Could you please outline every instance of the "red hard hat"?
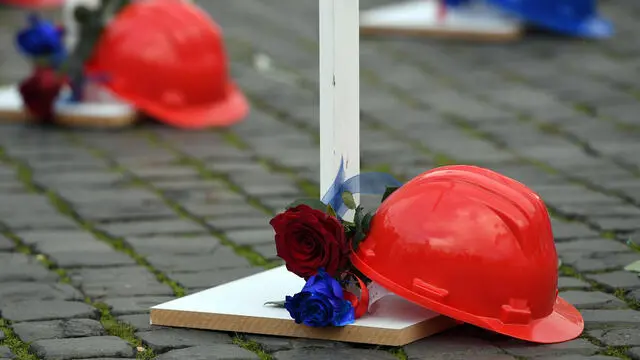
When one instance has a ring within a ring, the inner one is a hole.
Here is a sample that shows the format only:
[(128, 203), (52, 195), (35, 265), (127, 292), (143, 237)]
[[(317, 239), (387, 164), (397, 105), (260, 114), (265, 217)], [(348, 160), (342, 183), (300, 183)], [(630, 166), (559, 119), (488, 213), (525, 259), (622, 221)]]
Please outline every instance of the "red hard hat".
[(144, 0), (133, 2), (123, 9), (108, 25), (101, 36), (92, 59), (87, 65), (88, 72), (97, 75), (103, 75), (107, 88), (157, 119), (177, 127), (194, 129), (215, 126), (229, 126), (243, 119), (247, 114), (249, 107), (243, 94), (229, 78), (229, 69), (220, 27), (206, 13), (187, 0)]
[(65, 0), (0, 0), (0, 4), (2, 4), (20, 7), (27, 8), (40, 8), (57, 7), (62, 5)]
[(513, 337), (538, 343), (552, 343), (570, 340), (580, 335), (584, 328), (582, 316), (573, 306), (558, 296), (557, 283), (558, 260), (548, 213), (542, 200), (531, 190), (519, 182), (489, 170), (472, 166), (445, 166), (428, 171), (406, 183), (392, 194), (381, 204), (372, 221), (369, 233), (352, 257), (353, 264), (365, 275), (391, 292), (445, 316)]

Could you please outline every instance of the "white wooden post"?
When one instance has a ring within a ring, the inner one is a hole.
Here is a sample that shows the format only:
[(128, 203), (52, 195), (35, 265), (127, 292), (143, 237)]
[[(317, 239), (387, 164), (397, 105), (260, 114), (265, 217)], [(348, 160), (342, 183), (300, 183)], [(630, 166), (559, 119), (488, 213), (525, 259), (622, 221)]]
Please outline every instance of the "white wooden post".
[[(344, 159), (345, 179), (358, 175), (360, 170), (360, 154), (359, 125), (360, 113), (359, 90), (359, 0), (319, 0), (319, 61), (320, 109), (320, 182), (321, 196), (327, 192), (339, 170), (341, 159)], [(352, 210), (344, 216), (349, 221), (353, 215)], [(354, 194), (357, 202), (360, 197)]]

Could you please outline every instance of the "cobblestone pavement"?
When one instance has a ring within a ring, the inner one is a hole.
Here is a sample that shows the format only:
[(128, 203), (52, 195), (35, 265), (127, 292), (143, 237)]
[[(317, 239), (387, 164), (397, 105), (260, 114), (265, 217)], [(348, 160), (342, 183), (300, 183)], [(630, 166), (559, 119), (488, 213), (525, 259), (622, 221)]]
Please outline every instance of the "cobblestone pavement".
[[(259, 271), (276, 263), (268, 217), (298, 195), (318, 195), (317, 1), (288, 0), (201, 1), (225, 29), (234, 76), (253, 101), (250, 119), (228, 131), (186, 133), (155, 126), (113, 132), (66, 131), (7, 125), (0, 132), (0, 223), (0, 358), (37, 359), (141, 358), (146, 359), (379, 359), (545, 359), (571, 360), (640, 359), (640, 278), (622, 267), (640, 259), (639, 247), (627, 242), (640, 232), (640, 86), (637, 33), (640, 2), (603, 2), (604, 11), (615, 20), (620, 35), (612, 41), (594, 43), (535, 35), (515, 45), (476, 45), (405, 39), (362, 39), (362, 152), (364, 168), (387, 171), (405, 179), (441, 164), (470, 163), (490, 167), (522, 181), (538, 191), (550, 207), (561, 261), (560, 293), (582, 310), (587, 329), (580, 339), (562, 344), (538, 346), (508, 339), (465, 326), (402, 348), (371, 348), (338, 343), (149, 327), (147, 310), (151, 305)], [(28, 67), (12, 50), (10, 31), (21, 19), (19, 11), (0, 9), (2, 47), (0, 77), (4, 83), (25, 76)]]

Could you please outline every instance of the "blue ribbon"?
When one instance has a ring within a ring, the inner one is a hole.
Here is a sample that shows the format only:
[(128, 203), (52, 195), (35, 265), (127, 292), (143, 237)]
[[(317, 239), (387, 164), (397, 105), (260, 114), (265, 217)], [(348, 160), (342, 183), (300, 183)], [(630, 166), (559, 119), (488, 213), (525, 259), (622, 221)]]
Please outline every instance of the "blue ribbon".
[(325, 194), (321, 199), (323, 203), (331, 206), (340, 218), (349, 210), (345, 204), (342, 197), (342, 193), (346, 191), (355, 194), (381, 195), (385, 193), (387, 187), (400, 187), (402, 183), (389, 174), (378, 172), (368, 172), (357, 175), (345, 180), (344, 159), (341, 158), (340, 166), (337, 174), (333, 182)]

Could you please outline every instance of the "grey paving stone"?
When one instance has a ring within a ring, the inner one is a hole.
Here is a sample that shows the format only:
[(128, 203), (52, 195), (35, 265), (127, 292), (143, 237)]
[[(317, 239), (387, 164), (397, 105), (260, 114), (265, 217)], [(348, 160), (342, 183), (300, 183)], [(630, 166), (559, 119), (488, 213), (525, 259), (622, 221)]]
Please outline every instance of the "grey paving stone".
[(128, 180), (126, 176), (122, 174), (105, 170), (100, 171), (94, 170), (88, 171), (69, 171), (61, 172), (39, 173), (35, 176), (35, 181), (46, 184), (49, 187), (60, 189), (61, 188), (86, 187), (90, 188), (97, 187), (110, 188), (108, 187), (116, 186)]
[(145, 296), (163, 295), (170, 296), (174, 295), (172, 290), (168, 285), (158, 282), (157, 278), (144, 267), (137, 266), (133, 267), (102, 268), (98, 269), (86, 268), (73, 270), (69, 272), (72, 282), (75, 286), (80, 287), (85, 294), (93, 298), (116, 297)]
[(109, 204), (138, 202), (145, 201), (158, 201), (157, 195), (146, 190), (121, 188), (121, 189), (75, 189), (61, 189), (58, 191), (60, 195), (76, 206), (81, 206), (89, 204), (101, 204), (104, 206), (109, 206)]
[(588, 331), (589, 335), (597, 339), (607, 346), (640, 346), (640, 329), (634, 328), (620, 328), (618, 329), (614, 328), (612, 329), (597, 329)]
[(0, 312), (4, 318), (14, 322), (31, 321), (39, 321), (65, 319), (80, 318), (98, 318), (98, 310), (83, 302), (73, 301), (51, 300), (26, 300), (16, 303), (8, 303), (0, 307)]
[(223, 218), (240, 216), (257, 217), (264, 214), (261, 210), (245, 202), (240, 202), (236, 203), (230, 203), (223, 206), (212, 204), (189, 204), (191, 203), (183, 204), (186, 210), (195, 215), (207, 218)]
[(625, 245), (614, 240), (606, 239), (582, 239), (571, 241), (563, 242), (556, 244), (556, 249), (560, 254), (571, 253), (581, 253), (604, 252), (609, 252), (616, 253), (629, 251), (629, 248)]
[(564, 291), (559, 293), (559, 295), (579, 309), (604, 309), (627, 308), (626, 303), (612, 295), (595, 291), (588, 292), (582, 291)]
[(209, 271), (205, 271), (193, 273), (171, 273), (169, 276), (183, 286), (192, 289), (201, 289), (208, 288), (245, 277), (263, 271), (263, 268), (255, 267), (245, 267), (243, 268), (224, 269)]
[(25, 342), (30, 342), (45, 339), (73, 338), (78, 337), (85, 337), (106, 335), (104, 328), (99, 321), (91, 319), (71, 319), (67, 320), (60, 320), (40, 322), (27, 322), (17, 323), (13, 325), (13, 330), (20, 339)]
[(610, 356), (600, 355), (586, 356), (588, 355), (565, 355), (557, 356), (554, 355), (550, 356), (535, 357), (536, 360), (615, 360), (620, 358)]
[(270, 219), (271, 218), (265, 215), (255, 216), (256, 217), (240, 216), (236, 217), (218, 218), (210, 219), (206, 221), (212, 227), (221, 231), (239, 230), (254, 229), (259, 229), (267, 227)]
[(579, 272), (597, 272), (616, 270), (622, 269), (627, 265), (640, 259), (640, 254), (630, 250), (624, 252), (615, 253), (607, 252), (573, 252), (562, 254), (560, 256), (564, 264), (572, 266)]
[(115, 223), (101, 224), (99, 228), (114, 236), (132, 236), (162, 234), (200, 233), (205, 233), (206, 231), (203, 227), (191, 221), (180, 219), (174, 220), (160, 220), (138, 221)]
[(583, 339), (577, 339), (566, 342), (557, 344), (545, 345), (532, 345), (534, 344), (518, 341), (508, 341), (507, 344), (501, 344), (500, 347), (510, 354), (516, 356), (527, 357), (561, 355), (568, 354), (591, 355), (595, 354), (600, 348)]
[(212, 344), (232, 344), (232, 338), (227, 334), (219, 332), (172, 328), (162, 328), (156, 330), (145, 332), (136, 333), (136, 336), (157, 353), (162, 353), (170, 350), (198, 346), (204, 346)]
[(575, 278), (560, 276), (558, 280), (558, 288), (562, 290), (563, 289), (587, 289), (592, 288), (590, 284), (584, 281)]
[(267, 259), (270, 260), (278, 259), (277, 252), (275, 245), (275, 241), (273, 244), (269, 244), (253, 246), (252, 249)]
[(583, 316), (585, 324), (588, 328), (598, 328), (614, 326), (638, 326), (640, 323), (640, 312), (633, 310), (582, 310), (581, 313)]
[(54, 273), (49, 271), (41, 264), (33, 258), (30, 258), (23, 254), (17, 253), (0, 253), (0, 283), (7, 282), (30, 281), (56, 281), (59, 277)]
[(127, 237), (126, 241), (134, 247), (137, 253), (144, 255), (162, 254), (171, 255), (194, 254), (209, 254), (214, 252), (220, 245), (219, 241), (214, 237), (210, 235), (204, 235), (202, 236), (189, 236), (185, 237), (167, 236), (139, 237)]
[(388, 352), (380, 350), (374, 350), (350, 348), (340, 348), (336, 349), (332, 348), (311, 348), (307, 349), (296, 349), (277, 352), (273, 355), (276, 360), (323, 360), (331, 358), (338, 358), (358, 360), (390, 360), (397, 359), (395, 356)]
[[(155, 166), (137, 167), (130, 169), (136, 176), (149, 180), (160, 179), (164, 180), (178, 178), (176, 179), (191, 178), (197, 176), (198, 174), (197, 170), (191, 167), (184, 166), (163, 165), (159, 166)], [(157, 185), (158, 181), (153, 183)]]
[(246, 336), (248, 340), (253, 341), (261, 345), (264, 350), (269, 353), (286, 350), (302, 348), (332, 348), (349, 347), (348, 343), (334, 341), (330, 341), (310, 339), (295, 338), (295, 339), (283, 337), (273, 336), (252, 335), (248, 334)]
[(184, 349), (174, 350), (160, 355), (155, 359), (160, 360), (181, 360), (185, 359), (196, 360), (256, 360), (260, 359), (257, 355), (244, 349), (234, 345), (224, 344), (213, 344), (209, 345), (191, 347)]
[(150, 316), (147, 314), (137, 314), (133, 315), (126, 315), (117, 317), (118, 320), (126, 323), (134, 327), (137, 332), (153, 330), (159, 328), (158, 326), (154, 326), (150, 325)]
[(250, 265), (247, 259), (235, 253), (232, 248), (221, 246), (216, 249), (212, 254), (203, 254), (199, 255), (195, 254), (185, 255), (160, 254), (147, 257), (147, 260), (156, 268), (166, 272), (197, 272), (228, 268), (246, 267)]
[(135, 351), (126, 341), (114, 336), (99, 336), (97, 337), (74, 338), (64, 339), (57, 339), (39, 340), (34, 342), (30, 345), (30, 349), (40, 357), (46, 360), (69, 360), (81, 358), (113, 357), (117, 358), (121, 358), (125, 357), (130, 358), (135, 356)]
[(15, 244), (10, 240), (3, 236), (0, 236), (0, 251), (12, 251), (14, 248), (15, 250)]
[(598, 236), (598, 233), (587, 226), (581, 223), (575, 222), (570, 222), (552, 221), (552, 225), (554, 237), (557, 240), (561, 240), (583, 238), (593, 238)]
[(635, 348), (631, 348), (627, 353), (633, 360), (637, 360), (640, 359), (640, 347), (633, 347)]
[(76, 300), (81, 301), (85, 298), (78, 290), (67, 284), (61, 283), (19, 282), (4, 282), (0, 287), (0, 304), (4, 303), (17, 302), (27, 300)]
[[(229, 187), (225, 184), (220, 182), (207, 179), (197, 178), (167, 178), (164, 179), (152, 181), (155, 188), (165, 191), (171, 192), (172, 191), (204, 191), (208, 190), (213, 191), (228, 191)], [(195, 171), (192, 167), (191, 171)]]
[[(408, 358), (412, 360), (433, 359), (462, 359), (484, 355), (491, 356), (497, 356), (503, 353), (499, 348), (480, 338), (458, 333), (458, 329), (454, 329), (450, 331), (423, 339), (407, 345), (404, 348)], [(464, 344), (464, 346), (459, 345)]]
[(614, 272), (598, 274), (589, 274), (585, 275), (588, 279), (593, 280), (613, 290), (617, 288), (632, 289), (636, 288), (640, 288), (640, 279), (637, 274), (625, 271), (616, 271)]
[(150, 307), (175, 299), (175, 297), (157, 296), (137, 296), (139, 297), (116, 298), (108, 298), (102, 301), (110, 307), (110, 311), (112, 315), (122, 315), (146, 313), (150, 311)]
[(11, 359), (15, 358), (15, 356), (9, 348), (5, 346), (0, 346), (0, 358), (5, 359)]
[[(119, 360), (126, 359), (124, 358), (111, 358), (113, 357), (106, 358), (102, 357), (100, 358), (95, 358), (87, 359), (89, 358), (81, 359), (73, 359), (76, 360)], [(125, 358), (128, 360), (129, 358)], [(131, 358), (130, 359), (134, 359), (135, 358)]]
[(637, 217), (600, 217), (596, 218), (592, 217), (589, 219), (600, 228), (606, 231), (612, 231), (627, 232), (634, 231), (640, 229), (640, 217), (636, 216)]
[(137, 263), (132, 258), (125, 254), (113, 250), (110, 252), (89, 252), (85, 251), (81, 252), (76, 251), (51, 254), (49, 258), (62, 268), (95, 267), (105, 267), (123, 265), (134, 265)]
[(53, 231), (37, 230), (29, 230), (19, 231), (18, 234), (23, 242), (38, 249), (42, 253), (54, 256), (58, 254), (62, 254), (62, 260), (66, 260), (68, 252), (82, 252), (108, 254), (116, 251), (106, 243), (96, 239), (92, 233), (78, 229), (69, 229), (67, 230), (57, 230)]
[(261, 229), (241, 230), (227, 231), (226, 234), (230, 240), (236, 244), (241, 245), (259, 245), (266, 244), (270, 243), (274, 241), (274, 234), (273, 229), (265, 227)]
[(175, 212), (160, 200), (153, 202), (146, 202), (139, 204), (128, 205), (127, 203), (123, 203), (105, 206), (100, 204), (88, 205), (75, 208), (76, 212), (83, 218), (98, 222), (117, 222), (158, 219), (167, 218), (178, 218)]
[(627, 293), (627, 297), (634, 299), (638, 301), (640, 301), (640, 289), (636, 290), (634, 290)]

